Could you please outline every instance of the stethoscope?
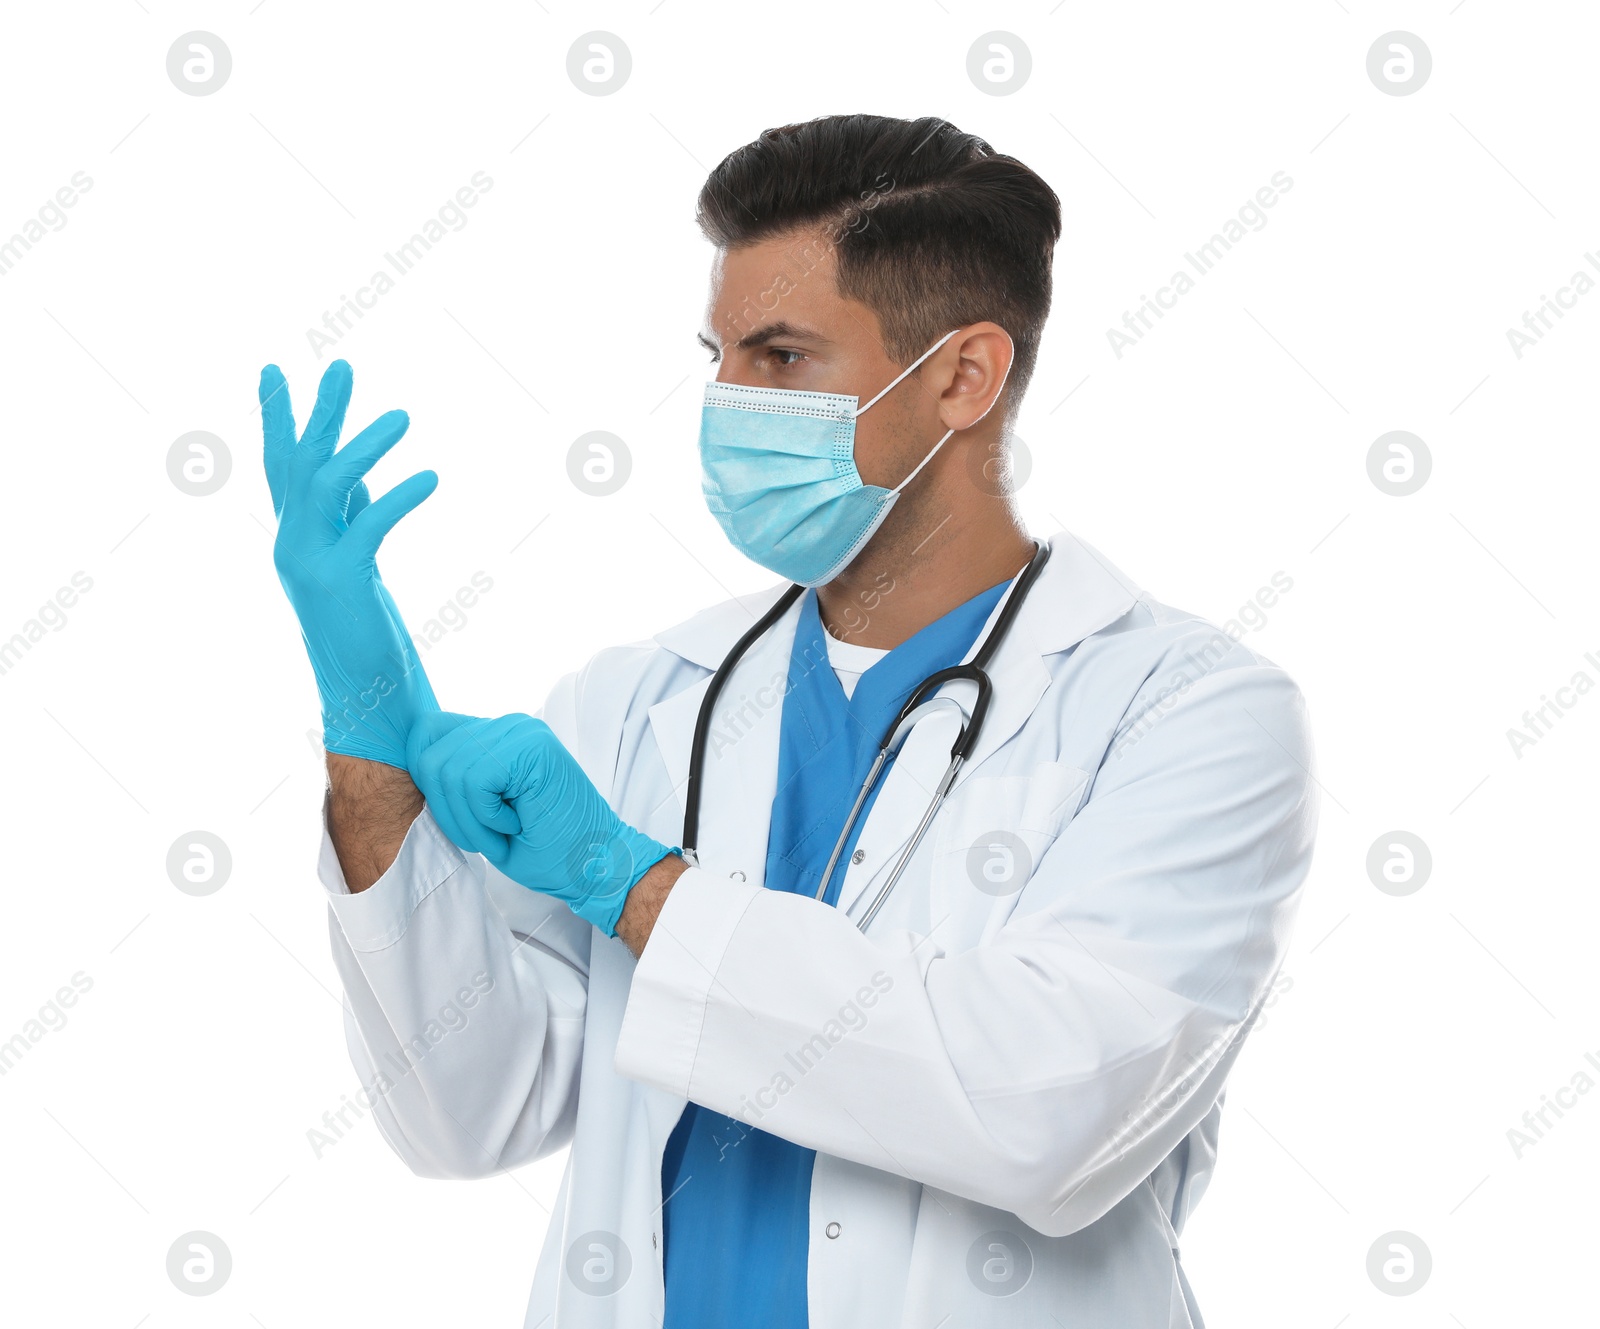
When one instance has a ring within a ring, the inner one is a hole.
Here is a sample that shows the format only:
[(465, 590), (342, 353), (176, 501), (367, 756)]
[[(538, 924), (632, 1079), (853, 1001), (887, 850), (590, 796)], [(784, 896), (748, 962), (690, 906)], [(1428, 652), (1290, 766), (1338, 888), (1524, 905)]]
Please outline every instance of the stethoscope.
[[(990, 632), (970, 661), (937, 671), (925, 679), (910, 696), (886, 731), (825, 869), (814, 898), (821, 900), (846, 843), (885, 766), (898, 750), (917, 721), (935, 710), (953, 706), (962, 718), (962, 728), (952, 748), (947, 767), (913, 835), (890, 874), (859, 921), (858, 928), (864, 932), (903, 873), (980, 736), (993, 689), (986, 667), (1005, 637), (1031, 587), (1048, 560), (1051, 549), (1042, 541), (1036, 541), (1035, 553), (1014, 584)], [(736, 642), (711, 678), (696, 717), (686, 789), (682, 844), (683, 858), (696, 867), (700, 796), (705, 756), (714, 707), (722, 689), (745, 653), (788, 609), (807, 588), (791, 584), (762, 618)], [(932, 696), (937, 689), (956, 679), (974, 682), (978, 691), (970, 715), (953, 696)]]

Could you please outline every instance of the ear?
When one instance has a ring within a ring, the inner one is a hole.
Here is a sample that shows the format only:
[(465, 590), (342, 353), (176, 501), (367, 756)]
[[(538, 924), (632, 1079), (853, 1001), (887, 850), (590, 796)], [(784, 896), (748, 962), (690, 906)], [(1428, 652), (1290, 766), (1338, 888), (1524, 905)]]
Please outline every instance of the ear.
[(1014, 357), (1014, 345), (1009, 334), (994, 322), (978, 322), (958, 333), (938, 354), (940, 381), (944, 384), (939, 396), (940, 417), (946, 428), (960, 431), (977, 424), (991, 411), (1007, 380)]

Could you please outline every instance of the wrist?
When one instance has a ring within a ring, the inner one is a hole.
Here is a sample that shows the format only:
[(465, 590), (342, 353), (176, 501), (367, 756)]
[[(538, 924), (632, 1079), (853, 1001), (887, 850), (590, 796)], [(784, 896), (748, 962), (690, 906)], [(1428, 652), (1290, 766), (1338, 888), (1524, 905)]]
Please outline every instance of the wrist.
[(673, 885), (689, 866), (676, 850), (670, 852), (648, 869), (628, 893), (614, 932), (637, 958), (642, 954)]
[(618, 923), (631, 894), (658, 864), (678, 851), (623, 823), (618, 823), (608, 843), (591, 846), (578, 869), (578, 876), (588, 883), (583, 898), (573, 909), (609, 936), (616, 936)]

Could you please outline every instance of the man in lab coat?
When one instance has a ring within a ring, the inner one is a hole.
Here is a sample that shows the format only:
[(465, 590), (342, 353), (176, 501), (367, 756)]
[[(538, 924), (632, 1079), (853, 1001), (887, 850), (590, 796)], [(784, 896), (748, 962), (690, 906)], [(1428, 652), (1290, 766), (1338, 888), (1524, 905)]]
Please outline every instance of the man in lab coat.
[[(908, 846), (949, 760), (963, 713), (941, 704), (912, 727), (844, 844), (834, 851), (885, 726), (925, 676), (977, 653), (1035, 554), (1005, 484), (1006, 443), (1047, 316), (1060, 203), (1033, 171), (942, 121), (843, 115), (768, 132), (718, 165), (700, 194), (699, 223), (717, 249), (703, 340), (719, 364), (700, 433), (706, 500), (736, 546), (784, 578), (768, 592), (715, 606), (645, 641), (604, 651), (556, 685), (537, 718), (442, 715), (373, 561), (383, 534), (433, 488), (426, 472), (371, 502), (359, 477), (405, 430), (395, 411), (335, 452), (350, 386), (348, 365), (331, 368), (306, 432), (297, 440), (280, 374), (262, 375), (267, 464), (280, 517), (276, 565), (301, 621), (323, 699), (329, 782), (321, 860), (350, 1052), (385, 1139), (420, 1176), (484, 1177), (571, 1146), (526, 1314), (531, 1326), (857, 1329), (1059, 1325), (1135, 1329), (1202, 1324), (1179, 1257), (1179, 1236), (1213, 1169), (1224, 1082), (1284, 956), (1313, 847), (1315, 800), (1306, 708), (1290, 676), (1228, 634), (1139, 590), (1102, 555), (1063, 530), (988, 666), (993, 692), (977, 743), (881, 909), (858, 927)], [(680, 853), (696, 720), (714, 670), (792, 581), (807, 586), (748, 647), (708, 716), (694, 857)], [(973, 683), (943, 687), (969, 713)]]

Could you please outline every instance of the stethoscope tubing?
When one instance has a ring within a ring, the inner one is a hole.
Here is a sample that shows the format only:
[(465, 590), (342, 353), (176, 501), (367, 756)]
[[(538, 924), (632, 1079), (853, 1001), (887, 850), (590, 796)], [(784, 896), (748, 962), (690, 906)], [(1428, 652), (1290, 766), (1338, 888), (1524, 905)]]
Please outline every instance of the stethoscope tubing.
[[(949, 682), (961, 680), (974, 682), (978, 694), (951, 749), (950, 762), (913, 835), (857, 925), (863, 932), (879, 911), (910, 861), (981, 734), (993, 688), (986, 667), (1006, 635), (1022, 604), (1049, 557), (1049, 544), (1036, 540), (1035, 554), (1018, 576), (995, 623), (971, 661), (937, 671), (918, 686), (889, 725), (825, 869), (816, 896), (820, 901), (859, 815), (888, 762), (919, 719), (940, 704), (949, 703), (962, 710), (956, 699), (929, 695)], [(691, 746), (690, 764), (685, 790), (685, 812), (681, 849), (686, 862), (698, 867), (699, 812), (706, 749), (715, 705), (731, 674), (752, 645), (776, 623), (806, 588), (793, 583), (732, 647), (711, 678), (701, 702)]]

